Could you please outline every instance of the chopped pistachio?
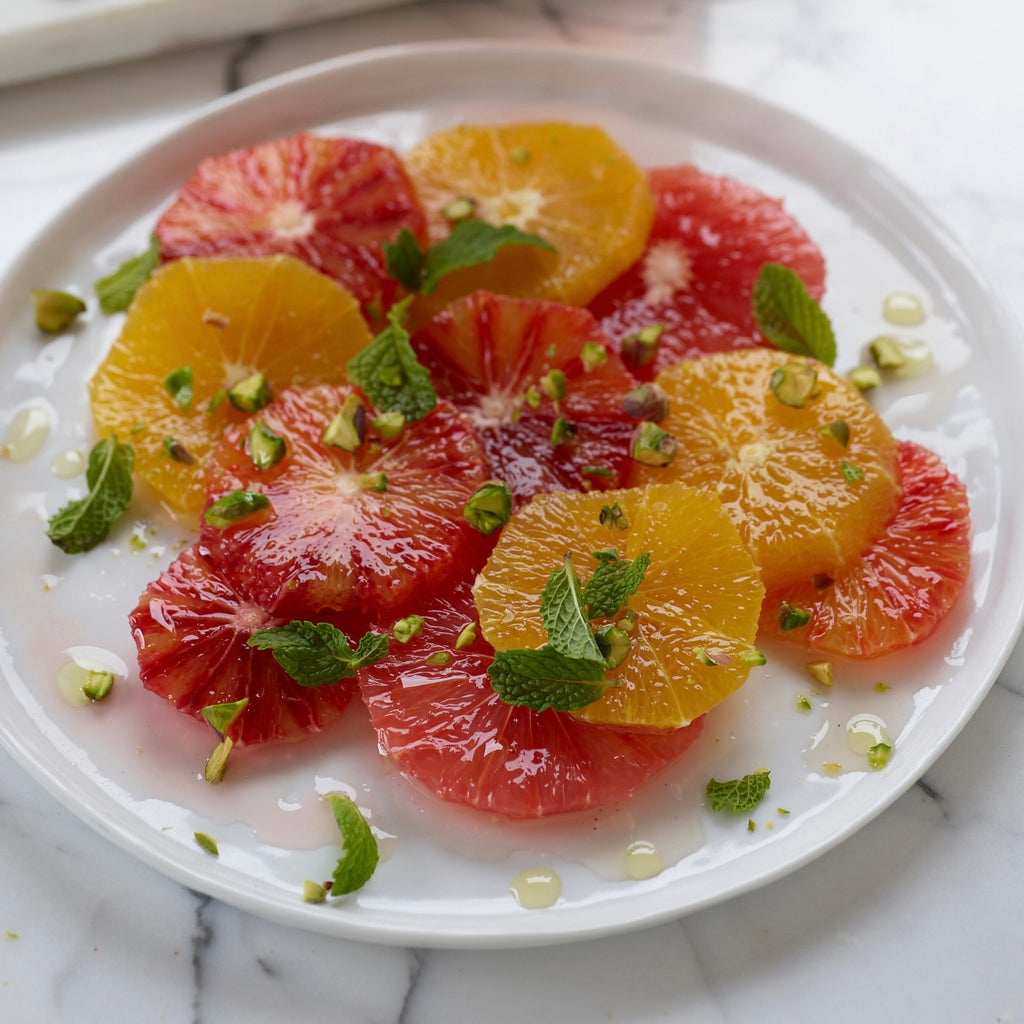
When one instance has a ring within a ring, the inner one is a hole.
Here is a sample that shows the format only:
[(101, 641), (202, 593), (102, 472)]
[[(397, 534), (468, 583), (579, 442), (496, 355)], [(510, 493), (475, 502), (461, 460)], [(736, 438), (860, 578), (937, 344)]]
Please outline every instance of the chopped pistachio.
[(777, 368), (771, 375), (769, 388), (778, 401), (790, 407), (803, 408), (814, 394), (817, 383), (817, 371), (806, 362), (790, 361)]
[(207, 524), (218, 529), (226, 529), (240, 519), (270, 507), (270, 499), (260, 492), (245, 491), (240, 489), (232, 492), (213, 503), (204, 513), (204, 519)]
[(204, 720), (222, 737), (239, 718), (246, 709), (248, 702), (248, 697), (232, 702), (226, 702), (204, 706), (200, 712)]
[(194, 396), (193, 384), (194, 376), (194, 369), (190, 366), (182, 366), (172, 371), (165, 376), (163, 383), (167, 392), (176, 404), (185, 412), (192, 407)]
[(776, 809), (776, 813), (782, 816), (786, 816), (791, 813), (789, 809), (778, 807)]
[(796, 709), (802, 713), (808, 713), (813, 709), (810, 701), (804, 694), (798, 694), (795, 701)]
[(617, 625), (607, 624), (595, 630), (595, 641), (605, 661), (606, 669), (611, 670), (617, 668), (626, 659), (631, 649), (631, 640), (629, 634)]
[(559, 417), (552, 426), (550, 437), (550, 443), (552, 447), (556, 447), (571, 443), (576, 434), (576, 429), (569, 421), (562, 417)]
[(530, 408), (535, 409), (539, 408), (542, 398), (540, 391), (535, 386), (530, 385), (527, 389), (524, 395), (524, 399), (526, 403)]
[(792, 605), (788, 602), (783, 602), (777, 611), (776, 616), (782, 630), (787, 631), (805, 626), (810, 620), (810, 612)]
[(748, 832), (752, 832), (755, 831), (756, 826), (753, 819), (748, 819), (747, 828)]
[(110, 693), (114, 680), (113, 672), (100, 670), (89, 670), (81, 690), (90, 701), (97, 702), (102, 700)]
[(53, 334), (60, 333), (68, 329), (86, 308), (85, 303), (75, 295), (60, 290), (35, 288), (31, 291), (36, 327), (43, 332)]
[(872, 366), (860, 366), (851, 371), (849, 375), (850, 380), (858, 390), (862, 391), (871, 390), (881, 385), (881, 377), (877, 369)]
[(398, 438), (404, 428), (405, 422), (405, 415), (398, 411), (380, 412), (371, 422), (371, 427), (382, 440), (392, 441)]
[(468, 196), (457, 196), (445, 204), (442, 209), (443, 216), (450, 222), (456, 222), (470, 219), (475, 215), (477, 207), (476, 200)]
[(197, 845), (210, 855), (215, 857), (219, 856), (219, 849), (215, 840), (205, 833), (196, 831), (194, 834), (194, 840)]
[(168, 457), (177, 462), (190, 465), (195, 463), (195, 458), (187, 448), (175, 439), (169, 436), (165, 436), (163, 440), (163, 448)]
[(869, 352), (876, 366), (880, 369), (899, 369), (906, 365), (906, 360), (896, 339), (887, 335), (879, 335), (869, 343)]
[(637, 622), (636, 613), (632, 610), (628, 609), (617, 623), (617, 626), (626, 633), (631, 633), (635, 630)]
[(392, 630), (392, 634), (395, 640), (403, 644), (408, 643), (412, 638), (421, 634), (424, 624), (424, 617), (417, 615), (409, 615), (395, 623)]
[(367, 490), (373, 490), (379, 492), (385, 492), (388, 488), (388, 482), (387, 475), (382, 471), (375, 473), (364, 473), (359, 476), (358, 481), (361, 487)]
[(598, 466), (583, 466), (580, 471), (582, 475), (590, 477), (611, 478), (614, 476), (614, 471), (608, 467)]
[(834, 681), (832, 663), (828, 661), (819, 661), (815, 662), (810, 662), (805, 665), (805, 669), (816, 682), (825, 687), (831, 687)]
[(714, 658), (710, 656), (704, 647), (693, 647), (693, 653), (700, 663), (709, 667), (713, 667), (717, 664)]
[(530, 162), (531, 158), (531, 153), (526, 147), (515, 147), (509, 151), (510, 159), (519, 166), (524, 166)]
[(455, 642), (454, 646), (456, 650), (460, 650), (472, 644), (477, 638), (477, 622), (471, 622), (464, 627), (460, 632)]
[(839, 419), (819, 427), (819, 432), (822, 436), (836, 441), (844, 447), (848, 446), (850, 437), (850, 430), (848, 422), (842, 419)]
[(767, 663), (767, 659), (763, 652), (755, 649), (742, 652), (739, 656), (741, 662), (746, 665), (753, 667), (762, 666)]
[(265, 375), (261, 372), (256, 372), (228, 389), (227, 396), (233, 406), (243, 412), (250, 413), (258, 411), (268, 405), (272, 397), (268, 381)]
[(220, 388), (211, 398), (207, 406), (206, 412), (208, 416), (212, 415), (220, 406), (228, 396), (228, 392), (226, 388)]
[(891, 745), (883, 743), (874, 744), (868, 751), (867, 756), (869, 766), (873, 769), (879, 770), (885, 767), (888, 762), (891, 751)]
[(623, 399), (623, 409), (630, 418), (652, 421), (658, 423), (669, 413), (669, 399), (667, 394), (654, 383), (645, 383), (630, 391)]
[(359, 396), (352, 392), (345, 400), (342, 407), (325, 430), (323, 440), (326, 445), (352, 452), (359, 448), (366, 436), (367, 418), (366, 408)]
[(590, 372), (597, 368), (606, 364), (608, 357), (608, 352), (607, 348), (604, 344), (588, 341), (583, 344), (580, 354), (580, 359), (585, 372)]
[(278, 435), (264, 422), (261, 420), (256, 422), (250, 430), (248, 437), (248, 448), (250, 460), (254, 467), (261, 470), (270, 468), (277, 464), (284, 456), (286, 449), (285, 440)]
[(650, 364), (655, 358), (657, 354), (660, 338), (665, 329), (663, 324), (651, 324), (623, 338), (620, 344), (620, 351), (622, 359), (629, 366), (634, 368)]
[(655, 466), (665, 466), (672, 462), (678, 450), (678, 443), (675, 437), (651, 421), (643, 420), (636, 426), (631, 443), (631, 455), (634, 460), (643, 464)]
[(490, 535), (509, 521), (512, 510), (512, 494), (507, 484), (499, 480), (483, 484), (470, 498), (463, 511), (463, 515), (476, 530), (485, 535)]
[(627, 515), (621, 508), (617, 502), (610, 505), (603, 505), (600, 511), (599, 518), (600, 524), (611, 528), (623, 530), (629, 528), (629, 521)]
[(429, 655), (425, 660), (427, 664), (432, 665), (443, 666), (448, 664), (452, 661), (453, 656), (450, 652), (444, 651), (436, 651)]
[(864, 469), (851, 463), (844, 459), (841, 464), (841, 468), (842, 474), (847, 483), (852, 483), (860, 481), (864, 479)]
[(553, 401), (558, 401), (564, 398), (567, 392), (567, 379), (565, 374), (561, 369), (553, 368), (546, 373), (542, 378), (540, 382), (540, 389)]
[(874, 688), (876, 692), (881, 693), (888, 692), (891, 688), (888, 684), (883, 681), (879, 681), (875, 683)]
[(207, 783), (214, 784), (219, 783), (223, 778), (227, 768), (228, 758), (233, 746), (233, 742), (230, 737), (225, 737), (216, 745), (206, 761), (204, 772), (204, 778)]
[(327, 894), (327, 888), (322, 884), (309, 879), (303, 880), (303, 901), (307, 903), (316, 904), (322, 903), (326, 900)]

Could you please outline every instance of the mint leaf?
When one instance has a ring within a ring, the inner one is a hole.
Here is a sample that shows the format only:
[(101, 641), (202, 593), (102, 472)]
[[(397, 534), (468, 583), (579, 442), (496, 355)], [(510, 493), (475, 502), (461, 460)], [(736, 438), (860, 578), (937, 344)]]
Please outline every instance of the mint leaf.
[(777, 263), (766, 263), (761, 268), (753, 290), (752, 303), (753, 314), (759, 328), (766, 338), (782, 351), (812, 357), (832, 367), (836, 357), (836, 343), (830, 320), (818, 304), (808, 292), (802, 280), (794, 271)]
[(194, 369), (189, 366), (183, 366), (172, 371), (164, 379), (164, 385), (169, 395), (183, 411), (188, 411), (191, 407), (194, 396)]
[(604, 659), (596, 661), (589, 658), (571, 658), (549, 647), (545, 647), (538, 650), (516, 649), (495, 652), (494, 660), (487, 670), (493, 688), (503, 702), (512, 705), (522, 705), (539, 712), (548, 709), (559, 711), (571, 711), (592, 703), (601, 697), (605, 688)]
[(142, 254), (128, 259), (114, 272), (96, 281), (94, 285), (94, 290), (99, 300), (102, 311), (109, 314), (125, 310), (131, 303), (137, 291), (156, 269), (160, 261), (160, 251), (158, 238), (154, 234), (150, 236), (150, 245)]
[(437, 396), (431, 382), (429, 373), (418, 361), (409, 341), (409, 334), (402, 325), (409, 299), (393, 306), (388, 315), (390, 325), (365, 348), (349, 361), (347, 368), (349, 379), (361, 387), (380, 412), (401, 412), (407, 421), (417, 421), (427, 415), (436, 405)]
[(543, 591), (540, 604), (540, 614), (547, 634), (548, 644), (553, 650), (570, 659), (583, 659), (599, 663), (603, 674), (604, 660), (597, 645), (586, 609), (581, 584), (572, 566), (571, 555), (566, 553), (562, 568), (551, 573)]
[(766, 770), (746, 775), (739, 779), (721, 782), (712, 779), (707, 783), (706, 790), (713, 812), (728, 808), (737, 813), (747, 813), (760, 803), (770, 787), (770, 772)]
[(426, 255), (420, 290), (423, 294), (430, 294), (435, 290), (443, 277), (459, 269), (490, 262), (501, 248), (513, 245), (528, 245), (554, 252), (554, 248), (537, 235), (526, 233), (508, 224), (497, 226), (479, 220), (467, 220), (458, 223), (446, 239), (430, 247)]
[(98, 443), (90, 451), (86, 476), (89, 492), (87, 497), (69, 502), (49, 520), (47, 534), (53, 543), (67, 553), (72, 554), (90, 550), (106, 538), (114, 524), (130, 503), (133, 489), (132, 473), (135, 453), (130, 445), (120, 443), (112, 436)]
[(377, 843), (370, 827), (354, 802), (346, 795), (328, 794), (338, 828), (343, 838), (343, 852), (334, 870), (331, 896), (344, 895), (360, 889), (372, 876), (380, 859)]
[(608, 552), (595, 552), (594, 557), (600, 561), (583, 590), (583, 597), (590, 619), (614, 616), (620, 608), (628, 603), (629, 597), (637, 591), (650, 564), (650, 553), (643, 552), (634, 560), (621, 559), (615, 554), (614, 558), (608, 557)]
[(302, 686), (317, 687), (335, 683), (344, 678), (353, 678), (357, 669), (382, 660), (388, 652), (388, 637), (367, 631), (354, 652), (343, 633), (331, 624), (296, 620), (285, 625), (256, 631), (248, 638), (247, 645), (263, 650), (271, 650), (275, 659), (288, 675)]
[(403, 228), (395, 241), (383, 243), (387, 272), (389, 276), (400, 284), (409, 292), (419, 291), (424, 277), (426, 253), (420, 247), (415, 237), (408, 228)]

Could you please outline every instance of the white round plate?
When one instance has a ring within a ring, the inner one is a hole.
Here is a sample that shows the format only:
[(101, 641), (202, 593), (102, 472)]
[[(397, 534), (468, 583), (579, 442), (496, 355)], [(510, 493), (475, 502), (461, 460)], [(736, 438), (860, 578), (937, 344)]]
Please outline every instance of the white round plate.
[[(446, 44), (393, 48), (343, 58), (277, 79), (209, 107), (184, 127), (134, 158), (75, 202), (29, 247), (0, 290), (0, 432), (25, 405), (45, 409), (53, 428), (42, 451), (27, 464), (0, 460), (0, 556), (5, 582), (0, 598), (0, 738), (8, 750), (76, 814), (119, 845), (179, 882), (280, 922), (351, 938), (434, 946), (533, 945), (635, 928), (714, 903), (788, 873), (854, 832), (911, 786), (954, 737), (987, 692), (1018, 634), (1024, 587), (1024, 531), (1019, 524), (1022, 462), (1011, 453), (1024, 434), (1019, 392), (1024, 346), (990, 290), (939, 224), (873, 161), (798, 118), (731, 89), (661, 66), (578, 50), (515, 45)], [(830, 265), (826, 308), (838, 331), (841, 372), (859, 363), (865, 341), (887, 329), (880, 312), (885, 295), (904, 288), (922, 297), (929, 316), (913, 333), (930, 344), (935, 367), (915, 379), (885, 384), (872, 399), (896, 434), (935, 449), (967, 484), (972, 508), (974, 568), (963, 598), (937, 633), (918, 648), (862, 666), (838, 664), (835, 688), (815, 694), (800, 651), (774, 651), (741, 692), (712, 713), (700, 743), (627, 805), (568, 820), (511, 825), (422, 794), (379, 756), (361, 707), (352, 708), (338, 727), (303, 744), (237, 756), (225, 783), (210, 787), (199, 778), (213, 735), (140, 688), (126, 617), (143, 588), (190, 538), (139, 499), (108, 542), (86, 555), (64, 556), (45, 539), (45, 520), (84, 485), (52, 475), (52, 457), (93, 443), (84, 384), (119, 328), (119, 319), (91, 311), (79, 329), (42, 341), (31, 323), (29, 289), (43, 284), (91, 295), (91, 282), (143, 248), (155, 216), (202, 157), (303, 129), (360, 135), (404, 149), (434, 129), (460, 121), (560, 118), (601, 124), (645, 167), (693, 161), (779, 195), (820, 244)], [(353, 794), (380, 835), (383, 859), (370, 883), (358, 893), (322, 906), (302, 902), (302, 880), (329, 878), (340, 847), (324, 792)], [(129, 666), (106, 702), (73, 708), (57, 692), (56, 673), (81, 648), (96, 648)], [(761, 768), (772, 770), (769, 797), (748, 816), (712, 815), (702, 799), (706, 780), (733, 778)], [(846, 720), (858, 712), (884, 718), (895, 742), (888, 767), (876, 772), (844, 743)], [(550, 909), (526, 911), (508, 893), (513, 875), (536, 866), (556, 871), (562, 895)], [(644, 881), (625, 877), (625, 850), (634, 839), (656, 845), (665, 869)], [(219, 841), (216, 860), (194, 844), (196, 830)], [(809, 697), (811, 712), (797, 710), (799, 694)]]

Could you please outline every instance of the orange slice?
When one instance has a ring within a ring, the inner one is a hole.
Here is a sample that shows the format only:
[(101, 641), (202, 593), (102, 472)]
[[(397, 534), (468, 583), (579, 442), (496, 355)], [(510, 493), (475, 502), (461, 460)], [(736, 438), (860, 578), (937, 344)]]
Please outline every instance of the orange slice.
[(445, 238), (452, 226), (443, 213), (454, 198), (471, 198), (477, 218), (496, 225), (509, 223), (524, 231), (538, 234), (556, 250), (553, 254), (528, 245), (505, 248), (490, 264), (458, 271), (443, 280), (435, 296), (434, 308), (476, 288), (521, 297), (553, 300), (582, 306), (641, 256), (653, 217), (653, 200), (645, 175), (601, 128), (556, 122), (540, 122), (492, 126), (460, 126), (432, 134), (408, 153), (405, 161), (430, 222), (432, 238)]
[[(495, 649), (540, 648), (547, 640), (540, 616), (540, 599), (549, 575), (571, 553), (574, 568), (584, 584), (597, 564), (591, 552), (615, 547), (621, 558), (634, 559), (646, 551), (651, 559), (643, 581), (628, 603), (635, 617), (628, 657), (607, 676), (613, 683), (599, 700), (574, 713), (592, 723), (670, 728), (686, 725), (740, 687), (751, 669), (744, 657), (752, 650), (764, 591), (757, 568), (716, 496), (675, 482), (599, 493), (559, 492), (537, 496), (519, 511), (505, 527), (473, 590), (483, 635)], [(620, 518), (602, 520), (602, 509), (617, 506), (629, 525)]]
[[(895, 441), (887, 427), (856, 388), (819, 363), (770, 349), (750, 349), (704, 356), (663, 370), (655, 381), (670, 397), (670, 412), (660, 425), (678, 440), (678, 453), (667, 467), (634, 464), (632, 483), (673, 480), (716, 491), (757, 561), (768, 589), (833, 571), (865, 551), (884, 530), (896, 511), (899, 495)], [(783, 403), (772, 389), (773, 374), (785, 367), (810, 367), (817, 375), (813, 393), (800, 408)]]
[[(266, 376), (272, 395), (291, 383), (309, 384), (344, 380), (345, 362), (372, 340), (354, 297), (334, 281), (291, 256), (260, 258), (185, 258), (163, 266), (136, 295), (117, 340), (88, 385), (96, 431), (102, 437), (113, 433), (134, 446), (136, 475), (153, 487), (170, 512), (190, 521), (198, 515), (205, 497), (204, 463), (227, 426), (244, 421), (246, 414), (223, 399), (211, 414), (210, 404), (218, 394), (260, 371)], [(165, 383), (167, 376), (186, 367), (191, 368), (193, 397), (186, 409), (177, 402)], [(170, 456), (165, 440), (178, 444), (179, 459)]]

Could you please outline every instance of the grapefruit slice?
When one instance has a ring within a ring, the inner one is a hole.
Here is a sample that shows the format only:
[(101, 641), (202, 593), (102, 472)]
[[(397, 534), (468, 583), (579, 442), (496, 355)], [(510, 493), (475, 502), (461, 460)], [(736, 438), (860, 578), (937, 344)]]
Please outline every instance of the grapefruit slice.
[[(641, 585), (628, 603), (635, 617), (629, 653), (619, 667), (606, 673), (611, 683), (600, 699), (572, 713), (590, 722), (631, 727), (673, 728), (687, 725), (740, 687), (746, 678), (764, 591), (757, 568), (716, 495), (676, 482), (594, 494), (562, 493), (538, 495), (508, 522), (473, 589), (483, 635), (496, 649), (541, 648), (547, 639), (540, 616), (540, 599), (551, 571), (561, 567), (567, 552), (584, 584), (597, 564), (593, 553), (614, 547), (621, 558), (632, 560), (647, 552), (651, 560)], [(617, 521), (601, 513), (614, 505), (621, 513)]]
[[(291, 383), (306, 384), (343, 379), (346, 362), (373, 340), (353, 296), (338, 284), (294, 258), (281, 256), (258, 259), (184, 259), (162, 266), (137, 293), (120, 334), (88, 384), (97, 436), (113, 434), (133, 445), (136, 475), (152, 486), (169, 510), (184, 520), (195, 521), (205, 499), (204, 464), (226, 427), (246, 418), (229, 400), (217, 401), (231, 387), (261, 371), (273, 395)], [(186, 401), (169, 386), (168, 382), (187, 368), (191, 393)], [(177, 458), (170, 454), (167, 438), (181, 447)]]
[[(970, 565), (969, 510), (965, 487), (937, 456), (914, 442), (904, 441), (898, 445), (898, 464), (902, 492), (895, 516), (881, 537), (859, 558), (830, 577), (774, 589), (766, 597), (762, 619), (763, 634), (804, 644), (825, 652), (868, 659), (921, 642), (931, 635), (957, 600), (967, 580)], [(784, 601), (811, 614), (806, 626), (784, 632), (775, 613)]]
[[(629, 441), (634, 424), (622, 410), (622, 399), (637, 383), (615, 354), (607, 352), (606, 341), (592, 316), (584, 310), (557, 303), (513, 298), (479, 291), (455, 301), (414, 336), (413, 345), (421, 362), (430, 370), (435, 389), (469, 417), (480, 434), (493, 474), (508, 484), (517, 502), (543, 491), (621, 486), (629, 465)], [(553, 444), (553, 432), (559, 418), (571, 425), (572, 434)], [(584, 364), (587, 354), (596, 353), (601, 365)]]
[[(659, 468), (636, 463), (630, 480), (635, 483), (675, 480), (717, 492), (760, 567), (766, 587), (770, 589), (836, 570), (868, 548), (883, 531), (896, 510), (899, 494), (895, 441), (886, 425), (854, 386), (818, 363), (765, 347), (710, 355), (680, 363), (659, 373), (655, 381), (670, 396), (670, 414), (659, 424), (676, 438), (679, 450), (670, 464)], [(801, 405), (786, 404), (772, 388), (777, 372), (797, 381), (804, 372), (813, 373), (813, 390)]]
[(582, 306), (640, 256), (653, 217), (653, 204), (645, 176), (601, 128), (558, 122), (535, 122), (495, 126), (459, 126), (433, 133), (406, 154), (406, 163), (428, 216), (432, 239), (446, 238), (451, 226), (445, 215), (453, 200), (468, 199), (476, 217), (495, 225), (508, 224), (541, 237), (555, 249), (554, 253), (523, 245), (504, 249), (489, 264), (457, 271), (443, 280), (429, 307), (435, 311), (454, 298), (477, 289), (518, 296), (552, 300)]
[[(360, 691), (381, 747), (407, 774), (441, 798), (512, 818), (529, 818), (583, 810), (627, 799), (649, 778), (680, 755), (701, 734), (702, 720), (679, 730), (629, 730), (590, 725), (571, 716), (550, 710), (539, 713), (504, 704), (493, 690), (486, 670), (493, 659), (493, 648), (481, 637), (459, 650), (452, 650), (457, 637), (476, 617), (468, 573), (461, 576), (450, 590), (416, 606), (425, 621), (422, 633), (405, 644), (392, 643), (388, 660), (358, 672)], [(438, 654), (452, 655), (450, 662), (438, 664)]]
[(407, 227), (421, 243), (426, 237), (426, 219), (401, 161), (389, 148), (359, 139), (322, 137), (302, 133), (205, 159), (185, 183), (175, 200), (160, 216), (155, 229), (164, 261), (184, 257), (293, 255), (338, 281), (365, 306), (378, 302), (386, 308), (396, 295), (395, 284), (388, 279), (381, 244), (393, 240)]
[[(169, 702), (180, 711), (197, 718), (205, 706), (248, 699), (246, 709), (228, 732), (239, 747), (275, 740), (294, 740), (323, 728), (339, 717), (355, 693), (355, 684), (351, 679), (315, 688), (300, 686), (282, 670), (270, 652), (248, 647), (247, 640), (256, 630), (285, 624), (261, 609), (253, 598), (227, 579), (203, 547), (196, 544), (184, 551), (142, 595), (128, 619), (137, 648), (140, 676), (144, 687)], [(358, 640), (363, 631), (349, 632), (349, 639)]]
[(711, 352), (749, 347), (765, 343), (751, 314), (751, 295), (761, 265), (775, 261), (793, 269), (803, 280), (811, 295), (818, 300), (824, 291), (825, 265), (821, 252), (800, 225), (785, 210), (781, 202), (731, 178), (707, 174), (691, 164), (651, 170), (648, 178), (655, 202), (655, 216), (645, 250), (639, 260), (589, 304), (605, 333), (616, 343), (647, 326), (658, 323), (664, 327), (655, 359), (643, 372), (652, 373), (678, 361)]
[[(359, 393), (350, 385), (308, 387), (288, 389), (255, 417), (285, 442), (281, 461), (263, 470), (255, 465), (246, 441), (251, 425), (231, 428), (211, 459), (208, 506), (235, 491), (258, 492), (269, 500), (269, 509), (220, 529), (204, 521), (200, 537), (227, 572), (264, 608), (289, 617), (311, 616), (323, 608), (394, 608), (429, 585), (441, 585), (482, 539), (463, 516), (464, 505), (489, 474), (475, 430), (445, 403), (418, 422), (406, 426), (396, 441), (386, 441), (370, 433), (354, 452), (325, 442), (324, 433), (348, 398)], [(367, 419), (375, 416), (367, 402)]]

